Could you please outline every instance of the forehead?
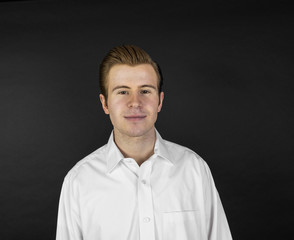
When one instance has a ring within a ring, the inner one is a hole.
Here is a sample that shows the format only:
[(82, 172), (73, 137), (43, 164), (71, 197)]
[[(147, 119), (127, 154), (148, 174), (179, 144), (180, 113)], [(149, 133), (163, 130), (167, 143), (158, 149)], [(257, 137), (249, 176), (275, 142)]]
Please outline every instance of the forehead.
[(115, 64), (110, 70), (108, 76), (108, 84), (110, 88), (119, 85), (123, 84), (124, 85), (138, 85), (151, 84), (157, 87), (157, 84), (158, 80), (157, 75), (154, 69), (151, 64), (141, 64), (133, 66), (131, 66), (123, 64)]

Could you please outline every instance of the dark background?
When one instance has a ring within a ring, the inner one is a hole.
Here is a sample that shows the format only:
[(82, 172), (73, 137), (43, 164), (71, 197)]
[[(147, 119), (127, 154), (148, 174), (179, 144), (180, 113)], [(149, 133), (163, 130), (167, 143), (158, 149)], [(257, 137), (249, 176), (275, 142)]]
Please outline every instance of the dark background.
[(165, 101), (156, 126), (165, 139), (187, 146), (195, 151), (206, 160), (211, 169), (224, 206), (234, 239), (242, 240), (255, 239), (285, 239), (292, 227), (293, 207), (293, 98), (293, 15), (287, 1), (255, 1), (212, 0), (204, 2), (173, 1), (0, 1), (0, 7), (0, 163), (0, 239), (17, 240), (51, 240), (55, 238), (57, 212), (60, 189), (65, 174), (79, 160), (107, 142), (111, 129), (110, 121), (103, 112), (99, 103), (98, 66), (103, 57), (110, 48), (124, 43), (135, 44), (146, 50), (161, 66), (164, 77)]

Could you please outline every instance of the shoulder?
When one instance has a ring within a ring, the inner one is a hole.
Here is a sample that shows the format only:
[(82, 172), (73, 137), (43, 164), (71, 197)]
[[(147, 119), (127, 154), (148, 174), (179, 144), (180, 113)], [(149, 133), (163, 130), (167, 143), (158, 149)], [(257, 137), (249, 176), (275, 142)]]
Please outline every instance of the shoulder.
[(99, 172), (99, 168), (102, 173), (105, 168), (106, 168), (106, 160), (105, 155), (106, 145), (104, 145), (83, 158), (83, 159), (79, 160), (67, 173), (65, 177), (65, 181), (73, 181), (77, 178), (84, 177), (82, 176), (87, 176), (88, 173), (89, 175), (91, 171), (94, 170)]
[(169, 156), (174, 165), (174, 171), (179, 172), (184, 172), (186, 176), (191, 176), (191, 174), (194, 176), (198, 176), (202, 181), (207, 180), (211, 177), (211, 172), (209, 167), (206, 161), (197, 153), (193, 150), (189, 148), (179, 144), (170, 141), (164, 140), (163, 139), (164, 146), (165, 144), (166, 149), (169, 153)]
[(193, 150), (189, 148), (184, 146), (167, 140), (163, 140), (163, 141), (171, 156), (175, 162), (176, 163), (194, 162), (200, 164), (206, 164), (206, 162), (202, 159), (203, 158), (199, 155)]

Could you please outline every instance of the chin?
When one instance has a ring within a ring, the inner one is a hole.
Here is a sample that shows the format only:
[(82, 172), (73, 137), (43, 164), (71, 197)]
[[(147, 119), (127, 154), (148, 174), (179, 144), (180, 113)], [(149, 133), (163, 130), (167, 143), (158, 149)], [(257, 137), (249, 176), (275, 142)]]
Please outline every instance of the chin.
[(134, 127), (130, 129), (125, 130), (127, 131), (123, 131), (121, 132), (130, 137), (141, 137), (149, 133), (152, 128), (153, 127), (147, 128), (134, 128)]

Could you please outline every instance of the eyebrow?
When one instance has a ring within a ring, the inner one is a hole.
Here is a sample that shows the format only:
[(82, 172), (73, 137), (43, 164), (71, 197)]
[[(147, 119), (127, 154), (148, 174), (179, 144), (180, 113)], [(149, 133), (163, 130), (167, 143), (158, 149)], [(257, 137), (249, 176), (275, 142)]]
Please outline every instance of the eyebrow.
[(125, 88), (130, 89), (130, 87), (121, 85), (122, 86), (117, 86), (112, 89), (112, 93), (113, 92), (116, 90), (121, 88)]
[[(130, 87), (123, 85), (119, 85), (121, 86), (117, 86), (112, 89), (112, 93), (113, 92), (118, 89), (125, 88), (126, 89), (130, 89)], [(142, 85), (138, 87), (141, 88), (145, 88), (146, 87), (151, 88), (156, 90), (156, 87), (152, 85), (144, 84), (146, 85)]]

